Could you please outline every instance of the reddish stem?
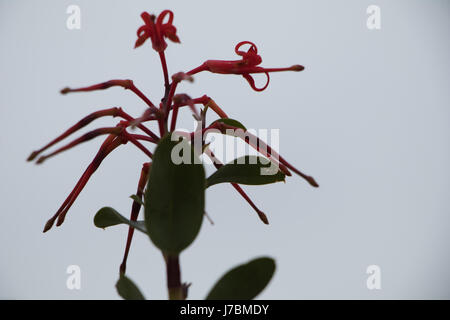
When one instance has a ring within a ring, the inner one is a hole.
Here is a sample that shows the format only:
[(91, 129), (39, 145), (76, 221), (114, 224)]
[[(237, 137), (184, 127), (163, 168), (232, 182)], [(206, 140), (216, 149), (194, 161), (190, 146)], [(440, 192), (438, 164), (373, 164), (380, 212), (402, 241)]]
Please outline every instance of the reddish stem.
[(166, 93), (164, 94), (167, 95), (167, 93), (170, 89), (170, 85), (169, 81), (168, 70), (165, 55), (164, 51), (160, 51), (159, 54), (163, 71), (164, 77), (164, 81)]
[(172, 112), (171, 123), (170, 128), (170, 132), (173, 132), (175, 130), (178, 113), (178, 110), (180, 106), (181, 105), (175, 104), (174, 104)]
[[(143, 193), (147, 181), (149, 170), (150, 163), (144, 163), (142, 167), (136, 194), (141, 200)], [(129, 252), (134, 232), (134, 228), (130, 226), (128, 230), (127, 240), (123, 260), (120, 266), (120, 273), (125, 274), (126, 270), (126, 265)], [(133, 201), (130, 217), (130, 221), (136, 221), (141, 207), (140, 203), (136, 201)]]
[(125, 140), (131, 142), (148, 156), (151, 158), (153, 157), (153, 154), (134, 137), (134, 135), (130, 134), (124, 130), (121, 134), (123, 135)]
[[(239, 185), (235, 183), (231, 183), (231, 184), (238, 192), (249, 204), (255, 211), (262, 222), (266, 224), (269, 224), (267, 216), (258, 208), (244, 191)], [(207, 155), (211, 158), (212, 161), (214, 166), (218, 169), (224, 165), (221, 162), (208, 147), (205, 151)]]

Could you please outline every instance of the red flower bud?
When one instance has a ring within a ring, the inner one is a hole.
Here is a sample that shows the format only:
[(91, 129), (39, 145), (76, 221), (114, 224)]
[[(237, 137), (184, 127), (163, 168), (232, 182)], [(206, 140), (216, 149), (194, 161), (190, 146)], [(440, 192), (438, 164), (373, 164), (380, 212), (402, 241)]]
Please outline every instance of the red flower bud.
[[(193, 75), (200, 72), (205, 71), (222, 74), (233, 74), (242, 75), (248, 82), (254, 91), (262, 91), (267, 88), (270, 81), (269, 72), (292, 71), (301, 71), (305, 68), (300, 65), (296, 65), (285, 68), (263, 68), (258, 66), (262, 61), (262, 59), (258, 52), (256, 45), (249, 41), (242, 41), (236, 45), (235, 50), (236, 54), (243, 58), (240, 60), (208, 60), (198, 67), (188, 72), (189, 75)], [(250, 74), (254, 74), (255, 73), (264, 73), (267, 78), (266, 83), (262, 88), (257, 88), (253, 78)], [(249, 44), (250, 48), (246, 52), (239, 49), (243, 46)]]

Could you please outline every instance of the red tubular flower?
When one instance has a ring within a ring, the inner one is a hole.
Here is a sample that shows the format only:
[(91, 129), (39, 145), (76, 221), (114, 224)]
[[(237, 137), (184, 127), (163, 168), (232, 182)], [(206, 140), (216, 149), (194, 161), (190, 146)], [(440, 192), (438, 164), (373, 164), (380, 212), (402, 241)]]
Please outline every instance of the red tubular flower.
[[(235, 183), (231, 183), (231, 184), (235, 189), (249, 204), (255, 211), (260, 219), (264, 224), (269, 224), (268, 218), (267, 217), (264, 212), (263, 212), (258, 208), (244, 191), (239, 185)], [(224, 165), (220, 162), (220, 161), (209, 148), (205, 148), (205, 152), (212, 161), (214, 166), (218, 169)]]
[(102, 90), (117, 86), (130, 90), (134, 93), (140, 98), (153, 110), (154, 110), (157, 114), (158, 110), (152, 102), (134, 85), (133, 81), (128, 79), (124, 80), (120, 79), (121, 80), (111, 80), (97, 84), (86, 87), (72, 89), (74, 88), (64, 87), (59, 93), (64, 94), (75, 92), (87, 92), (91, 91)]
[[(320, 187), (313, 177), (305, 174), (300, 171), (293, 166), (289, 163), (268, 145), (258, 137), (251, 134), (250, 132), (246, 131), (244, 136), (237, 134), (236, 136), (243, 139), (246, 143), (265, 156), (270, 160), (275, 160), (278, 164), (280, 168), (286, 175), (290, 176), (290, 174), (286, 167), (291, 170), (304, 179), (312, 186), (318, 188), (316, 187)], [(222, 133), (226, 133), (226, 129), (231, 129), (232, 131), (238, 133), (240, 129), (244, 133), (240, 128), (221, 123), (215, 123), (213, 127), (222, 131)], [(252, 139), (255, 143), (257, 144), (252, 143)], [(253, 139), (248, 138), (251, 136)]]
[(53, 225), (56, 219), (58, 219), (57, 226), (62, 224), (68, 211), (75, 201), (92, 175), (98, 168), (107, 155), (124, 142), (121, 138), (114, 135), (109, 135), (106, 139), (95, 157), (91, 163), (87, 168), (72, 191), (61, 206), (57, 211), (52, 218), (48, 220), (44, 228), (43, 232), (47, 232)]
[[(270, 81), (269, 72), (292, 71), (300, 71), (304, 70), (304, 67), (300, 65), (295, 65), (285, 68), (263, 68), (258, 66), (262, 61), (262, 59), (258, 52), (256, 45), (249, 41), (242, 41), (237, 44), (235, 48), (235, 53), (243, 58), (242, 59), (229, 61), (223, 60), (208, 60), (198, 67), (188, 72), (187, 75), (193, 75), (200, 72), (205, 71), (222, 74), (233, 74), (242, 75), (248, 82), (254, 91), (262, 91), (267, 88)], [(250, 74), (254, 74), (255, 73), (264, 73), (267, 78), (266, 84), (262, 88), (257, 88), (253, 78)], [(247, 52), (239, 50), (242, 46), (248, 44), (250, 47)]]
[[(53, 225), (57, 218), (57, 226), (62, 224), (68, 211), (83, 189), (92, 175), (98, 168), (107, 155), (119, 146), (128, 142), (131, 142), (148, 156), (152, 158), (152, 153), (137, 140), (143, 140), (156, 143), (158, 141), (150, 136), (144, 136), (127, 133), (126, 129), (130, 124), (130, 120), (136, 120), (118, 108), (112, 108), (93, 113), (80, 121), (74, 126), (68, 130), (59, 137), (44, 147), (32, 153), (28, 159), (30, 161), (42, 152), (48, 148), (99, 117), (110, 115), (115, 116), (120, 116), (127, 119), (120, 122), (114, 127), (100, 128), (89, 132), (85, 134), (66, 145), (47, 155), (41, 156), (36, 163), (41, 163), (48, 158), (82, 143), (104, 134), (108, 134), (108, 136), (100, 148), (97, 154), (91, 163), (81, 177), (75, 187), (55, 214), (45, 225), (44, 232), (48, 231)], [(139, 125), (140, 128), (146, 128), (141, 125)]]
[(85, 134), (64, 146), (63, 146), (52, 152), (46, 155), (41, 156), (36, 162), (38, 164), (42, 163), (49, 158), (52, 157), (77, 145), (95, 138), (96, 137), (107, 134), (117, 135), (121, 132), (122, 128), (118, 127), (108, 127), (104, 128), (99, 128), (91, 131)]
[[(57, 143), (61, 141), (70, 135), (86, 126), (96, 119), (107, 116), (120, 117), (132, 123), (135, 119), (125, 112), (120, 108), (111, 108), (94, 112), (80, 120), (74, 125), (59, 136), (43, 147), (35, 151), (33, 151), (27, 159), (27, 161), (32, 161), (40, 154)], [(97, 129), (86, 134), (65, 147), (60, 148), (58, 152), (52, 152), (52, 154), (39, 158), (37, 163), (41, 163), (50, 156), (60, 152), (68, 149), (74, 146), (79, 143), (89, 140), (101, 134), (112, 133), (110, 128), (103, 128), (103, 130)], [(159, 140), (159, 137), (146, 127), (141, 124), (138, 124), (137, 127), (150, 136), (155, 142)], [(116, 131), (114, 128), (114, 132)]]
[[(140, 46), (149, 38), (151, 39), (153, 49), (158, 52), (163, 52), (167, 48), (167, 44), (164, 38), (167, 38), (173, 42), (177, 43), (181, 42), (176, 34), (176, 29), (173, 25), (173, 12), (169, 10), (165, 10), (160, 13), (157, 19), (155, 15), (151, 15), (146, 12), (141, 13), (141, 17), (145, 24), (138, 29), (137, 33), (138, 39), (136, 40), (135, 47), (136, 48)], [(167, 15), (169, 20), (165, 23), (163, 22)]]
[[(97, 154), (80, 179), (72, 191), (53, 217), (45, 224), (44, 232), (48, 231), (53, 225), (55, 220), (57, 219), (57, 226), (62, 224), (68, 211), (89, 180), (92, 175), (98, 168), (104, 159), (115, 149), (122, 144), (130, 142), (136, 146), (148, 156), (152, 158), (152, 153), (140, 143), (136, 137), (138, 135), (132, 135), (126, 132), (125, 127), (125, 122), (119, 124), (117, 128), (120, 129), (120, 132), (114, 132), (108, 136), (100, 148)], [(75, 142), (79, 143), (79, 138)], [(85, 139), (85, 135), (81, 137)], [(65, 150), (69, 148), (68, 147), (63, 149)], [(114, 128), (107, 128), (110, 129), (116, 129)], [(68, 145), (72, 146), (74, 145), (70, 144)]]
[[(151, 163), (148, 162), (143, 164), (140, 177), (138, 184), (136, 196), (142, 200), (143, 195), (145, 186), (147, 182), (150, 167)], [(120, 273), (125, 274), (126, 270), (126, 264), (134, 232), (134, 228), (130, 226), (128, 232), (123, 260), (120, 266)], [(134, 200), (132, 206), (130, 217), (130, 221), (136, 221), (140, 211), (141, 207), (141, 203)]]

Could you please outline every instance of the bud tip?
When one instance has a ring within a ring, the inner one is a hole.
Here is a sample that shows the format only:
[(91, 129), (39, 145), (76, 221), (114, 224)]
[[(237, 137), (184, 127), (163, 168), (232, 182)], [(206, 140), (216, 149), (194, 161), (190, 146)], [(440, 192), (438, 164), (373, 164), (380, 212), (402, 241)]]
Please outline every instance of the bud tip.
[(311, 186), (316, 187), (316, 188), (319, 187), (318, 183), (316, 182), (314, 178), (309, 176), (308, 179), (307, 179)]
[(305, 69), (304, 66), (300, 65), (295, 65), (291, 67), (291, 70), (294, 71), (303, 71)]
[(44, 233), (51, 229), (53, 225), (54, 221), (54, 219), (50, 219), (50, 221), (49, 219), (45, 225), (43, 232)]
[(71, 89), (68, 87), (66, 87), (60, 90), (61, 95), (62, 94), (68, 94), (66, 93), (70, 92)]
[(264, 224), (269, 225), (269, 222), (267, 216), (261, 211), (259, 211), (257, 212), (259, 217), (262, 221)]
[(46, 157), (45, 156), (41, 156), (36, 162), (36, 164), (41, 164), (45, 161)]
[(38, 154), (38, 153), (37, 151), (33, 151), (27, 159), (27, 161), (31, 161), (35, 159), (35, 158)]
[(61, 215), (58, 217), (58, 221), (57, 219), (56, 225), (57, 227), (61, 226), (64, 221), (64, 217), (65, 219), (64, 215)]

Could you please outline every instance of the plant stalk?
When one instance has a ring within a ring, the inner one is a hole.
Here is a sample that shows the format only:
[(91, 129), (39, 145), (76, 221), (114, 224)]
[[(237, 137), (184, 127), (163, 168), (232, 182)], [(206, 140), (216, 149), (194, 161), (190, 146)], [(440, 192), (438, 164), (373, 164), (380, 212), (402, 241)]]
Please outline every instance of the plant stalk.
[(174, 255), (165, 255), (166, 268), (167, 278), (167, 284), (168, 290), (169, 300), (185, 300), (187, 293), (183, 286), (181, 282), (181, 274), (179, 260), (179, 255), (172, 256)]

